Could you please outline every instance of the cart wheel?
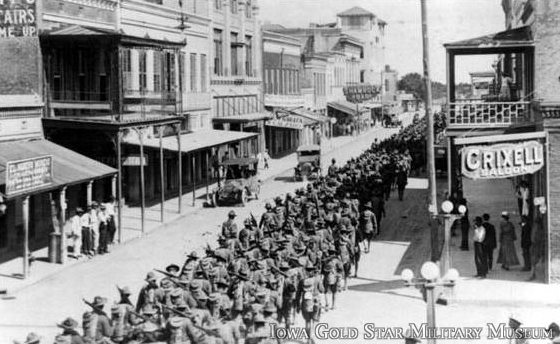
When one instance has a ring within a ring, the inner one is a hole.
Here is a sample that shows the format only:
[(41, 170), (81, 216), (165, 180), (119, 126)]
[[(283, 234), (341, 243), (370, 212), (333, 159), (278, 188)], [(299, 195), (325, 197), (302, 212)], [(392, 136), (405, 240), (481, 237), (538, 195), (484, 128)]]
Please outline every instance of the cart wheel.
[(241, 197), (241, 201), (244, 207), (246, 205), (248, 201), (247, 191), (245, 188), (242, 192)]

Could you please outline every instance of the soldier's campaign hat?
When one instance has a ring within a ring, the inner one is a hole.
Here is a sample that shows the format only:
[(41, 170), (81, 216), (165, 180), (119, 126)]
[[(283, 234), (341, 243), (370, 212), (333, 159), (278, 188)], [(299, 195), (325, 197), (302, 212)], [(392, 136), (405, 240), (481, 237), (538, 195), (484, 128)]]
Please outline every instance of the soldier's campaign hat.
[(154, 283), (157, 279), (157, 277), (155, 273), (156, 272), (151, 271), (149, 272), (148, 272), (145, 280), (148, 281), (154, 281)]
[(252, 219), (250, 218), (246, 218), (244, 221), (244, 225), (247, 226), (252, 226)]
[(269, 251), (270, 249), (270, 242), (267, 240), (260, 242), (260, 249), (261, 249), (265, 251)]
[(258, 270), (259, 269), (266, 269), (267, 265), (266, 261), (262, 260), (258, 260), (257, 263)]
[(93, 303), (93, 305), (97, 307), (101, 307), (105, 305), (107, 301), (107, 299), (100, 296), (95, 296)]
[(290, 268), (289, 263), (285, 261), (281, 261), (279, 265), (279, 269), (282, 270), (289, 270)]
[(205, 273), (205, 271), (202, 266), (198, 266), (195, 271), (195, 276), (198, 275), (204, 275)]
[(215, 303), (219, 300), (220, 294), (218, 293), (213, 293), (208, 296), (208, 301), (211, 303)]
[(153, 315), (157, 313), (156, 307), (155, 309), (152, 304), (146, 304), (142, 309), (142, 314), (145, 315)]
[(313, 279), (311, 278), (306, 278), (303, 282), (303, 287), (304, 291), (311, 291), (311, 290), (313, 286)]
[(257, 313), (254, 318), (253, 321), (255, 323), (265, 323), (265, 319), (264, 317), (261, 313)]
[(179, 280), (177, 282), (183, 286), (186, 286), (190, 284), (190, 281), (188, 276), (186, 275), (181, 275), (179, 278)]
[(62, 323), (56, 325), (59, 327), (66, 329), (73, 329), (77, 327), (78, 326), (78, 322), (72, 318), (70, 317), (69, 317), (62, 322)]
[(324, 264), (323, 270), (325, 273), (329, 273), (333, 271), (333, 268), (331, 264), (326, 264), (325, 266)]
[(308, 260), (305, 266), (305, 269), (308, 270), (313, 270), (315, 269), (315, 265), (309, 260)]
[(168, 273), (172, 273), (173, 274), (180, 271), (180, 267), (178, 265), (174, 264), (169, 264), (165, 269)]
[(516, 313), (512, 313), (509, 317), (509, 319), (521, 325), (523, 323), (522, 319), (520, 315)]
[(261, 288), (262, 289), (259, 289), (256, 293), (256, 297), (259, 298), (263, 298), (267, 296), (267, 294), (266, 290)]
[(131, 292), (129, 287), (127, 286), (126, 286), (122, 288), (118, 288), (120, 294), (123, 295), (132, 295), (132, 292)]
[(183, 298), (182, 298), (175, 300), (174, 306), (176, 309), (180, 311), (188, 309), (188, 306), (186, 302)]
[(180, 328), (184, 323), (184, 322), (183, 318), (179, 317), (173, 317), (168, 320), (170, 328)]
[(70, 336), (66, 335), (58, 334), (60, 335), (56, 335), (54, 340), (54, 344), (71, 344), (71, 340)]
[(188, 258), (196, 260), (200, 258), (199, 257), (196, 251), (192, 251), (191, 253), (187, 255)]
[(270, 202), (266, 202), (265, 207), (267, 209), (272, 209), (272, 204)]
[(372, 209), (372, 203), (369, 201), (364, 204), (364, 208), (368, 209)]
[(237, 216), (234, 210), (230, 210), (228, 213), (228, 217), (235, 217)]
[(297, 262), (301, 267), (305, 267), (307, 263), (307, 258), (305, 257), (299, 257), (298, 259), (297, 257)]
[(221, 250), (217, 250), (216, 252), (215, 250), (214, 257), (218, 260), (222, 260), (223, 262), (227, 262), (227, 255), (225, 251)]
[(162, 289), (168, 290), (172, 288), (173, 287), (173, 283), (169, 278), (165, 278), (161, 280), (160, 285)]
[(271, 313), (275, 313), (277, 312), (277, 308), (274, 304), (274, 303), (269, 301), (269, 302), (266, 303), (263, 309), (263, 312)]
[(237, 275), (240, 278), (244, 280), (249, 280), (249, 272), (246, 267), (242, 267), (239, 271)]
[(405, 331), (404, 338), (406, 341), (406, 343), (420, 343), (421, 341), (421, 340), (412, 336), (412, 332), (410, 329), (410, 328)]
[(189, 288), (191, 291), (195, 291), (201, 289), (202, 287), (201, 282), (197, 280), (192, 280), (194, 281), (191, 281)]
[(197, 293), (194, 295), (196, 300), (199, 301), (207, 301), (208, 299), (208, 297), (206, 293), (204, 292), (199, 292), (201, 293)]
[(217, 286), (223, 286), (228, 287), (229, 285), (229, 284), (227, 280), (223, 278), (220, 278), (215, 281), (217, 282), (215, 282)]
[(178, 298), (183, 296), (183, 293), (181, 288), (176, 288), (172, 290), (170, 294), (170, 297), (174, 298)]

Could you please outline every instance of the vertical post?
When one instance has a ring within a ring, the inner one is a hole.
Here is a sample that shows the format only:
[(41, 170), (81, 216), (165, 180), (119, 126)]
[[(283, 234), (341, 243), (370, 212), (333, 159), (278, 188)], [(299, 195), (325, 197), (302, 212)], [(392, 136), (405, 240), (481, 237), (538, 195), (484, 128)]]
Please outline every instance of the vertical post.
[[(425, 284), (427, 300), (426, 298), (427, 316), (427, 329), (435, 329), (436, 325), (435, 318), (435, 307), (434, 290), (434, 286), (430, 283)], [(436, 344), (436, 339), (430, 336), (427, 340), (427, 344)]]
[(196, 159), (194, 151), (192, 154), (192, 174), (191, 172), (192, 178), (192, 205), (193, 207), (195, 206), (196, 194), (195, 196), (196, 190)]
[(120, 244), (122, 241), (122, 197), (123, 199), (122, 190), (122, 148), (121, 150), (122, 135), (123, 135), (121, 131), (117, 131), (117, 162), (116, 160), (117, 165), (117, 209), (118, 215), (117, 213), (118, 229), (118, 243)]
[(64, 232), (64, 228), (66, 221), (66, 212), (67, 208), (66, 199), (66, 187), (63, 187), (60, 192), (59, 198), (60, 210), (60, 235), (61, 233), (60, 242), (60, 259), (59, 263), (64, 264), (66, 261), (67, 254), (66, 233)]
[(145, 191), (144, 158), (143, 133), (144, 131), (142, 127), (135, 129), (137, 133), (139, 138), (140, 148), (140, 187), (141, 209), (141, 233), (144, 234), (145, 232)]
[(445, 276), (449, 270), (451, 265), (450, 258), (451, 260), (450, 251), (450, 235), (451, 227), (455, 219), (453, 215), (445, 215), (444, 220), (444, 239), (442, 257), (442, 271), (441, 276)]
[(86, 197), (86, 203), (88, 207), (92, 205), (92, 192), (93, 180), (88, 182), (86, 192), (87, 196)]
[(163, 128), (164, 127), (160, 126), (158, 128), (159, 139), (160, 167), (160, 190), (161, 196), (160, 203), (161, 201), (160, 208), (160, 220), (163, 224), (164, 220), (164, 213), (165, 197), (165, 193), (164, 170), (164, 162), (163, 139)]
[(111, 196), (116, 197), (117, 191), (117, 177), (118, 176), (114, 175), (111, 180)]
[(432, 98), (429, 61), (429, 48), (426, 0), (421, 0), (422, 27), (423, 45), (423, 64), (424, 68), (425, 96), (425, 109), (427, 120), (427, 143), (426, 147), (427, 151), (427, 160), (429, 179), (429, 188), (430, 192), (429, 197), (429, 211), (433, 214), (437, 214), (437, 201), (436, 188), (435, 171), (434, 148), (434, 122), (432, 110)]
[(27, 196), (23, 199), (22, 206), (23, 230), (23, 260), (23, 279), (27, 278), (29, 275), (29, 216), (29, 196)]
[(455, 173), (455, 171), (453, 171), (452, 154), (452, 146), (451, 137), (447, 137), (447, 170), (448, 186), (448, 190), (449, 196), (452, 195), (453, 191), (453, 177)]
[(209, 181), (210, 167), (209, 163), (210, 155), (208, 150), (206, 150), (206, 190), (206, 201), (209, 202)]
[(181, 214), (182, 212), (182, 160), (181, 139), (181, 130), (180, 125), (176, 125), (175, 128), (177, 133), (178, 155), (178, 187), (179, 191), (178, 198), (178, 213)]

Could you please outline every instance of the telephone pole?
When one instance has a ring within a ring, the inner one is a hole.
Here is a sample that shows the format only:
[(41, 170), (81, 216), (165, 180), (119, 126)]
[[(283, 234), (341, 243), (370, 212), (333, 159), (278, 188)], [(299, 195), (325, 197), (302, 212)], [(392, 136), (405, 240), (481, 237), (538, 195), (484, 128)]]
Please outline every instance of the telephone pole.
[(432, 95), (430, 74), (428, 29), (427, 18), (427, 0), (421, 0), (422, 33), (423, 41), (423, 62), (425, 91), (425, 114), (427, 121), (427, 142), (426, 146), (427, 152), (427, 162), (429, 186), (429, 210), (431, 214), (436, 215), (437, 213), (437, 202), (436, 185), (435, 170), (434, 147), (434, 122), (432, 110)]

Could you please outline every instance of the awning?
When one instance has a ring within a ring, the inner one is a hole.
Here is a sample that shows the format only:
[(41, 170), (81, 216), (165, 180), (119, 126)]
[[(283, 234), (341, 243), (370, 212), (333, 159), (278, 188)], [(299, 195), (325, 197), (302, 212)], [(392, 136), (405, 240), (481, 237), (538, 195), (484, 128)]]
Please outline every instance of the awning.
[(457, 145), (467, 145), (487, 143), (509, 142), (538, 139), (546, 139), (546, 132), (538, 131), (540, 132), (533, 132), (512, 134), (494, 135), (490, 135), (471, 137), (457, 138), (453, 141)]
[(50, 40), (58, 38), (78, 38), (101, 37), (113, 38), (114, 39), (123, 45), (130, 46), (159, 48), (174, 49), (184, 47), (186, 44), (186, 40), (176, 42), (165, 40), (154, 39), (147, 37), (137, 37), (125, 34), (120, 31), (96, 28), (78, 25), (74, 25), (55, 30), (41, 36), (41, 40)]
[[(380, 103), (364, 103), (363, 105), (364, 107), (370, 109), (381, 108), (384, 106)], [(404, 99), (407, 100), (409, 99)]]
[(338, 100), (340, 101), (328, 102), (326, 107), (330, 107), (342, 112), (343, 112), (352, 116), (355, 116), (364, 111), (364, 107), (359, 104), (352, 103), (348, 101), (344, 100)]
[(272, 113), (268, 112), (257, 112), (259, 113), (254, 113), (241, 115), (237, 115), (224, 117), (214, 117), (212, 121), (219, 123), (244, 123), (262, 120), (266, 120), (271, 119), (274, 117)]
[[(43, 179), (37, 180), (33, 188), (28, 184), (20, 183), (10, 192), (5, 192), (7, 198), (13, 198), (18, 196), (34, 194), (60, 188), (64, 186), (72, 185), (113, 175), (117, 173), (115, 169), (66, 148), (44, 139), (24, 141), (0, 142), (0, 185), (4, 191), (6, 187), (7, 177), (7, 173), (6, 168), (8, 164), (20, 163), (19, 166), (20, 178), (26, 178), (21, 173), (24, 167), (25, 162), (29, 161), (33, 169), (33, 160), (40, 159), (51, 162), (52, 159), (52, 165), (46, 169), (42, 175)], [(26, 171), (38, 175), (32, 170)], [(14, 178), (15, 174), (10, 177)]]
[(469, 39), (444, 44), (444, 46), (447, 50), (466, 49), (493, 49), (522, 48), (529, 47), (534, 45), (533, 35), (530, 26), (524, 26), (518, 28)]
[[(207, 129), (181, 135), (181, 151), (185, 153), (197, 151), (225, 144), (237, 142), (246, 139), (260, 135), (258, 133), (220, 130)], [(178, 144), (176, 136), (163, 137), (162, 141), (163, 149), (178, 152)], [(160, 149), (159, 138), (155, 137), (153, 138), (146, 138), (143, 143), (145, 147), (155, 148)], [(138, 137), (134, 135), (123, 138), (123, 143), (127, 144), (136, 145), (140, 144)]]
[(314, 124), (318, 122), (326, 122), (331, 121), (329, 117), (325, 116), (315, 113), (312, 111), (300, 108), (292, 110), (293, 113), (299, 116), (303, 117), (307, 119), (312, 122), (305, 122), (304, 120), (304, 125), (307, 125), (307, 123)]

